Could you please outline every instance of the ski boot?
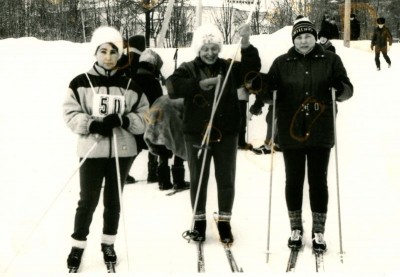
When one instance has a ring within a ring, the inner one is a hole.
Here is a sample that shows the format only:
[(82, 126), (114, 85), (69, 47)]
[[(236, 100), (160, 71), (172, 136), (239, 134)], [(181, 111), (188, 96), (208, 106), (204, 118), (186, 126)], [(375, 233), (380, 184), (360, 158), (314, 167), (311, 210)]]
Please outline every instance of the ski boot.
[(294, 229), (293, 231), (292, 229), (291, 235), (288, 241), (288, 247), (290, 248), (299, 249), (302, 247), (303, 243), (303, 237), (302, 239), (303, 232), (302, 230)]
[(327, 247), (326, 242), (325, 242), (323, 233), (313, 233), (312, 238), (312, 245), (314, 252), (319, 253), (323, 253), (327, 251)]
[(83, 248), (73, 247), (72, 248), (70, 253), (68, 256), (67, 261), (67, 265), (70, 273), (75, 273), (78, 271), (81, 261), (84, 249)]
[(231, 230), (231, 226), (229, 221), (218, 221), (217, 226), (218, 224), (218, 229), (220, 237), (221, 242), (230, 244), (234, 242), (234, 239)]

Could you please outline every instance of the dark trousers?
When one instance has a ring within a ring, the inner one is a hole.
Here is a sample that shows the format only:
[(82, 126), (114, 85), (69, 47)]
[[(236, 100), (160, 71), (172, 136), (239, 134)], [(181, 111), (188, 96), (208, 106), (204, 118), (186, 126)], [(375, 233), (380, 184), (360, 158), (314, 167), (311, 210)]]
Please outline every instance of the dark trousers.
[(173, 166), (182, 167), (184, 166), (184, 160), (178, 156), (174, 155), (172, 151), (168, 149), (163, 145), (158, 145), (158, 152), (160, 159), (160, 166), (168, 166), (169, 164), (169, 159), (173, 157), (174, 157)]
[(283, 150), (283, 154), (284, 158), (286, 175), (286, 186), (285, 191), (287, 207), (289, 211), (297, 211), (302, 209), (303, 196), (303, 192), (306, 164), (308, 177), (310, 202), (312, 212), (327, 213), (328, 199), (327, 172), (331, 148), (305, 148), (303, 149), (299, 149)]
[(387, 47), (377, 48), (376, 46), (375, 55), (375, 62), (377, 67), (380, 68), (380, 54), (381, 52), (386, 62), (390, 65), (391, 63), (391, 61), (388, 55), (387, 54)]
[[(213, 158), (215, 171), (215, 176), (217, 185), (219, 214), (231, 215), (235, 193), (235, 183), (236, 161), (238, 137), (237, 135), (223, 135), (219, 142), (213, 142), (209, 144), (210, 148), (207, 152), (204, 168), (200, 192), (197, 207), (195, 214), (205, 214), (206, 212), (207, 191), (210, 169), (211, 158)], [(199, 183), (199, 182), (205, 149), (202, 154), (199, 158), (198, 155), (199, 149), (198, 147), (201, 143), (201, 136), (185, 136), (185, 142), (187, 151), (190, 174), (190, 180), (191, 186), (190, 191), (192, 207), (194, 209), (195, 201)]]
[(240, 129), (238, 145), (244, 146), (247, 142), (246, 137), (247, 119), (247, 105), (248, 103), (249, 102), (240, 100), (239, 102), (240, 116)]
[[(89, 233), (89, 228), (93, 218), (93, 214), (98, 204), (102, 187), (103, 179), (105, 179), (103, 197), (104, 210), (103, 217), (103, 234), (110, 235), (117, 235), (120, 213), (120, 206), (115, 158), (92, 158), (86, 160), (80, 168), (80, 198), (75, 216), (74, 231), (71, 237), (77, 240), (85, 241)], [(127, 158), (119, 158), (120, 173), (122, 189), (130, 168), (133, 161), (133, 157)]]

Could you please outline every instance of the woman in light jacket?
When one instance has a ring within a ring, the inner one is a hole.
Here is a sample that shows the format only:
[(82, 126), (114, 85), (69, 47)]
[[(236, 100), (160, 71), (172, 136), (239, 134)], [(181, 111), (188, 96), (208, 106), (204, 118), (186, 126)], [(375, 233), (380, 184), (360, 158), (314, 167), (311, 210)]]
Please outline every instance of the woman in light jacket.
[[(120, 213), (120, 204), (113, 136), (116, 137), (120, 171), (121, 187), (123, 185), (134, 157), (138, 153), (134, 134), (142, 134), (145, 130), (144, 114), (149, 108), (148, 101), (145, 95), (141, 95), (131, 81), (116, 70), (117, 62), (122, 53), (122, 38), (119, 32), (111, 27), (99, 27), (93, 34), (91, 44), (97, 61), (89, 71), (75, 77), (70, 83), (66, 98), (63, 105), (64, 120), (67, 125), (78, 137), (77, 153), (80, 160), (87, 156), (87, 158), (80, 168), (80, 197), (75, 216), (74, 230), (72, 234), (72, 248), (67, 261), (68, 267), (73, 270), (78, 270), (85, 247), (93, 214), (99, 200), (104, 178), (104, 196), (103, 231), (101, 246), (105, 262), (116, 263), (114, 244), (118, 228)], [(96, 144), (95, 148), (90, 152), (91, 147)]]

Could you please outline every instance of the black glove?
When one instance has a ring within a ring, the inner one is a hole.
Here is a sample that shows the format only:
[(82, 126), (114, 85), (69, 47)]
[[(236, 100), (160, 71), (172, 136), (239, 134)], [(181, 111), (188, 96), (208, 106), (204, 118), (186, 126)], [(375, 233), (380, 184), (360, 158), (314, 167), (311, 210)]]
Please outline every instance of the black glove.
[(258, 116), (258, 115), (262, 114), (262, 107), (257, 106), (253, 104), (250, 108), (249, 110), (251, 114)]
[(111, 114), (104, 117), (103, 122), (106, 126), (112, 129), (112, 128), (116, 127), (120, 127), (122, 124), (123, 123), (120, 116), (117, 114)]
[(122, 116), (122, 125), (121, 127), (125, 129), (129, 129), (128, 128), (130, 124), (130, 121), (128, 117), (124, 116)]
[(112, 128), (108, 126), (103, 122), (95, 121), (94, 121), (90, 124), (89, 128), (89, 132), (92, 133), (96, 133), (101, 135), (105, 137), (108, 137), (112, 135)]
[(344, 86), (342, 82), (343, 81), (338, 80), (333, 82), (333, 87), (336, 91), (336, 97), (341, 96), (339, 95), (343, 94), (344, 90)]

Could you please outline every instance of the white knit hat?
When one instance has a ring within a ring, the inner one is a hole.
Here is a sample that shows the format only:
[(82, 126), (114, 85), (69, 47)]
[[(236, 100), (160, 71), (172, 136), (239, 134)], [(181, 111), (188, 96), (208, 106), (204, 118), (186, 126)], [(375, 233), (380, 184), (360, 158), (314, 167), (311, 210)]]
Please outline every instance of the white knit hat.
[(111, 43), (115, 45), (118, 49), (119, 59), (122, 55), (123, 51), (123, 40), (122, 36), (118, 30), (113, 27), (105, 26), (101, 26), (95, 30), (92, 36), (91, 43), (93, 50), (94, 48), (94, 53), (96, 52), (99, 46), (105, 43)]
[(197, 28), (194, 33), (192, 41), (192, 47), (196, 54), (197, 56), (202, 46), (208, 43), (213, 43), (218, 45), (221, 51), (223, 44), (224, 39), (223, 38), (222, 34), (218, 28), (217, 26), (210, 24), (204, 24)]

